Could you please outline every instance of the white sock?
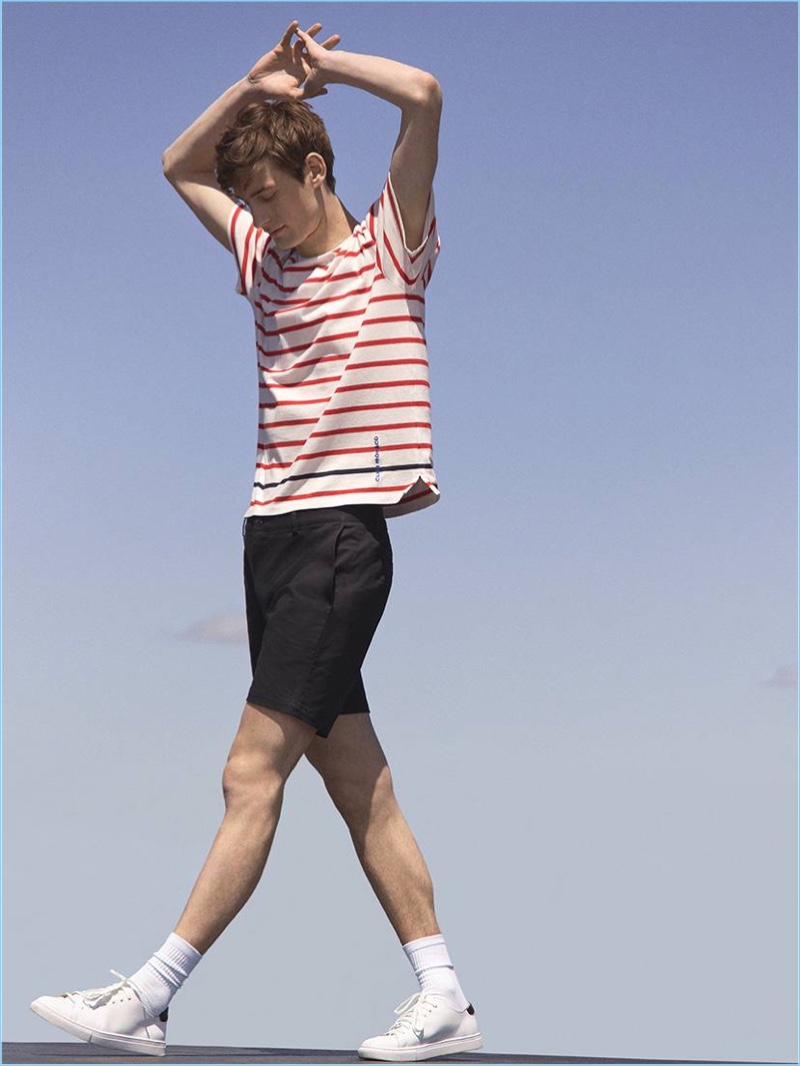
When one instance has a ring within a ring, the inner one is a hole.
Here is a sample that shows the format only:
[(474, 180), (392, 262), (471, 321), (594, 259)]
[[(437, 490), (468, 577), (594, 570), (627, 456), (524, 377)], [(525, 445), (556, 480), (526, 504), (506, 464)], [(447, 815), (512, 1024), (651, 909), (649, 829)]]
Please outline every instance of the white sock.
[(173, 932), (162, 947), (134, 974), (129, 979), (149, 1016), (154, 1017), (161, 1015), (165, 1011), (171, 1000), (202, 957), (201, 953)]
[(442, 934), (433, 936), (417, 939), (402, 946), (413, 967), (420, 984), (421, 991), (435, 993), (445, 999), (449, 1006), (456, 1010), (464, 1011), (469, 1005), (457, 978)]

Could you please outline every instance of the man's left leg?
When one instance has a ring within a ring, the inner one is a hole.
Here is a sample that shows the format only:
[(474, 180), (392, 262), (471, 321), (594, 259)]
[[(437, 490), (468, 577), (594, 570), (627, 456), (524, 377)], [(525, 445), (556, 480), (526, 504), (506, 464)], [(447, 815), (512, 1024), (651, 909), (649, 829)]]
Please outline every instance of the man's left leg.
[(420, 981), (420, 991), (398, 1007), (399, 1018), (386, 1034), (366, 1040), (359, 1049), (360, 1057), (396, 1061), (412, 1061), (481, 1048), (482, 1042), (473, 1007), (466, 998), (456, 976), (435, 914), (432, 882), (425, 860), (395, 797), (389, 766), (367, 713), (340, 715), (327, 738), (315, 737), (306, 750), (307, 759), (321, 775), (328, 792), (347, 825), (360, 862)]

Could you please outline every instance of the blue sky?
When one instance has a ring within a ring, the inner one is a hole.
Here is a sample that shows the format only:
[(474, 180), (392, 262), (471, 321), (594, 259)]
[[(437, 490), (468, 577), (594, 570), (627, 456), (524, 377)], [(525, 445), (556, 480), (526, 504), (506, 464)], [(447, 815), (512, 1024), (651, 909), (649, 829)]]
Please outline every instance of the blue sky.
[[(377, 728), (394, 770), (399, 796), (434, 874), (440, 918), (463, 985), (478, 1007), (488, 1052), (779, 1060), (796, 1057), (796, 159), (796, 6), (786, 3), (4, 3), (5, 779), (5, 1040), (50, 1039), (26, 1005), (36, 994), (104, 983), (109, 967), (130, 972), (164, 940), (180, 910), (223, 812), (217, 783), (249, 681), (241, 626), (240, 527), (252, 475), (257, 401), (251, 320), (231, 263), (160, 176), (160, 152), (271, 44), (294, 16), (342, 34), (342, 48), (389, 55), (435, 72), (446, 93), (437, 198), (443, 249), (427, 300), (436, 462), (443, 499), (434, 509), (392, 521), (397, 583), (365, 671)], [(176, 1000), (169, 1034), (175, 1043), (348, 1047), (385, 1026), (415, 981), (309, 766), (292, 780), (274, 852), (261, 889)], [(338, 86), (318, 105), (336, 149), (337, 191), (359, 218), (380, 190), (399, 121), (389, 104)], [(204, 477), (190, 478), (189, 441)]]

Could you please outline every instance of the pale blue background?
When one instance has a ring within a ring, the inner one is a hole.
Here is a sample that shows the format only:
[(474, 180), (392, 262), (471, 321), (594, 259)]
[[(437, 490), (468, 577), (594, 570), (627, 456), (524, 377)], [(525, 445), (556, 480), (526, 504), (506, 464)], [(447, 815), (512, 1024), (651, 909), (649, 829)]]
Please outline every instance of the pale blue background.
[[(375, 723), (393, 765), (399, 796), (433, 871), (440, 918), (462, 983), (477, 1005), (489, 1053), (781, 1060), (796, 1059), (796, 684), (795, 601), (796, 6), (789, 4), (9, 4), (4, 5), (6, 514), (5, 761), (5, 1040), (60, 1039), (26, 1009), (34, 995), (110, 982), (109, 967), (130, 973), (167, 937), (223, 813), (218, 781), (249, 682), (241, 634), (240, 525), (252, 475), (257, 400), (249, 307), (233, 293), (234, 267), (160, 177), (161, 150), (298, 17), (342, 34), (344, 48), (389, 54), (436, 72), (446, 98), (437, 198), (444, 248), (428, 298), (437, 462), (444, 500), (431, 511), (393, 521), (397, 586), (367, 666)], [(292, 780), (271, 863), (256, 896), (175, 1000), (169, 1036), (176, 1043), (349, 1048), (386, 1026), (416, 982), (313, 771), (304, 765)], [(388, 104), (338, 86), (317, 106), (331, 129), (342, 200), (360, 216), (381, 187), (399, 119)]]

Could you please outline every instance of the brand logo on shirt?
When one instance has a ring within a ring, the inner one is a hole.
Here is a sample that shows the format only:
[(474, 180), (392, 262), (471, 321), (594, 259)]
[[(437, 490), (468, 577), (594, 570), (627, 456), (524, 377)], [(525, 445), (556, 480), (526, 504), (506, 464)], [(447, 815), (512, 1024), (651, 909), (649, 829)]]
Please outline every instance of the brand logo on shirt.
[(375, 435), (374, 440), (375, 449), (374, 453), (375, 473), (375, 481), (379, 483), (381, 479), (380, 460), (380, 445), (379, 436)]

